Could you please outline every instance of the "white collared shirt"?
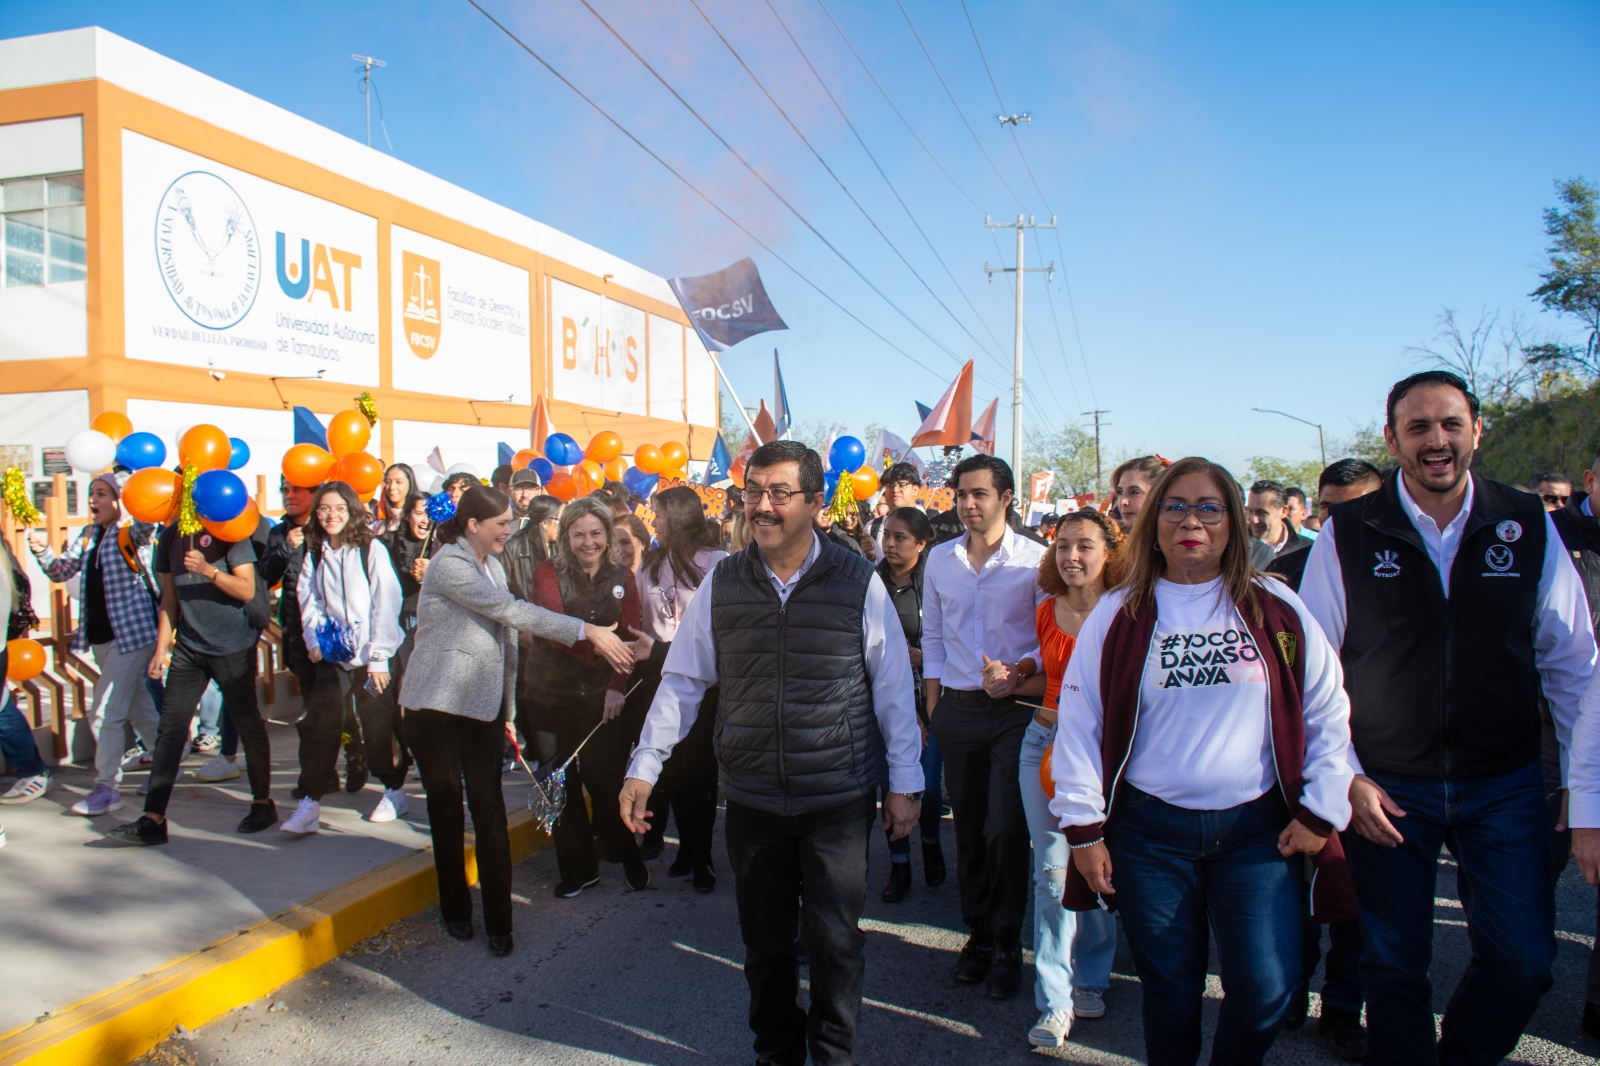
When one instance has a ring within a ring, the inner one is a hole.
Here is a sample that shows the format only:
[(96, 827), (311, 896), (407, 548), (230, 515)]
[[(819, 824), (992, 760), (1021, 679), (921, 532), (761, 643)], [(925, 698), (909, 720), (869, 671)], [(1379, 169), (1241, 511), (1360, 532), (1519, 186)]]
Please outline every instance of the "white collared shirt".
[(1461, 538), (1475, 498), (1474, 479), (1469, 475), (1467, 479), (1467, 488), (1456, 516), (1441, 530), (1435, 520), (1421, 509), (1407, 489), (1403, 472), (1397, 475), (1397, 485), (1402, 506), (1422, 539), (1430, 558), (1439, 572), (1445, 595), (1450, 596), (1450, 572), (1459, 549)]
[(976, 572), (971, 565), (967, 547), (971, 532), (929, 550), (924, 577), (922, 650), (924, 678), (938, 680), (947, 688), (974, 690), (983, 688), (983, 657), (1013, 663), (1030, 656), (1037, 665), (1041, 663), (1034, 610), (1046, 595), (1037, 583), (1037, 570), (1045, 548), (1014, 531), (1008, 525), (996, 550)]
[[(695, 721), (706, 689), (718, 680), (716, 646), (711, 617), (713, 571), (708, 572), (683, 613), (663, 666), (662, 679), (631, 758), (627, 775), (654, 784), (673, 748), (686, 736)], [(921, 766), (921, 733), (916, 714), (909, 652), (899, 617), (880, 578), (874, 573), (870, 578), (863, 607), (862, 624), (863, 648), (875, 715), (886, 748), (891, 792), (918, 793), (924, 788)], [(785, 602), (821, 554), (822, 541), (816, 533), (804, 564), (785, 582), (767, 571), (781, 601)]]

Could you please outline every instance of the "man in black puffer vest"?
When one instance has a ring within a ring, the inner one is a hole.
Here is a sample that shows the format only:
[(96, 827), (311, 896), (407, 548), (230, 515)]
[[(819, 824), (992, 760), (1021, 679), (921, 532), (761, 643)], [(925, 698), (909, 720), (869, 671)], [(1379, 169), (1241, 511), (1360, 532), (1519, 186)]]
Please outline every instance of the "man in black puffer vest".
[[(815, 517), (823, 505), (823, 470), (818, 454), (796, 441), (763, 444), (749, 460), (744, 489), (745, 514), (754, 538), (751, 547), (721, 561), (700, 586), (685, 612), (663, 667), (661, 685), (644, 725), (620, 798), (624, 819), (635, 832), (648, 831), (648, 798), (664, 760), (689, 731), (704, 692), (714, 682), (722, 687), (713, 740), (727, 800), (726, 837), (746, 955), (750, 1026), (759, 1063), (781, 1064), (841, 1066), (853, 1063), (866, 943), (858, 924), (865, 905), (867, 857), (878, 786), (888, 780), (885, 826), (899, 839), (918, 822), (923, 781), (908, 648), (888, 593), (868, 562), (812, 532)], [(800, 1008), (797, 949), (802, 883), (811, 962), (810, 1014)]]
[[(1537, 496), (1468, 473), (1482, 433), (1478, 401), (1458, 375), (1430, 370), (1396, 383), (1388, 397), (1385, 441), (1401, 467), (1377, 492), (1334, 506), (1308, 558), (1300, 594), (1340, 654), (1350, 701), (1354, 767), (1349, 863), (1362, 911), (1368, 1032), (1366, 1063), (1496, 1063), (1511, 1051), (1551, 983), (1555, 946), (1549, 836), (1540, 753), (1539, 693), (1542, 686), (1568, 759), (1576, 853), (1600, 825), (1593, 723), (1581, 707), (1597, 653), (1583, 588)], [(1474, 954), (1436, 1033), (1429, 976), (1437, 858), (1445, 842), (1459, 865), (1458, 886)], [(1589, 874), (1594, 855), (1578, 854)]]

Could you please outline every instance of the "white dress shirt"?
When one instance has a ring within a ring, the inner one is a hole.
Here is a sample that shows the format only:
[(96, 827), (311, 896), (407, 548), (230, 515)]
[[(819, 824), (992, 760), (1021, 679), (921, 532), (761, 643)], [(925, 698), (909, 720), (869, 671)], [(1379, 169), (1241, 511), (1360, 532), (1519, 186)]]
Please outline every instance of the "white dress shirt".
[(970, 533), (930, 549), (924, 575), (922, 651), (924, 679), (940, 680), (947, 689), (974, 690), (983, 688), (983, 656), (1011, 663), (1030, 657), (1041, 666), (1035, 611), (1046, 595), (1037, 583), (1037, 572), (1045, 547), (1024, 537), (1007, 526), (998, 547), (978, 572), (973, 569), (968, 553)]
[[(1600, 827), (1600, 726), (1591, 724), (1586, 731), (1596, 733), (1595, 742), (1571, 760), (1575, 779), (1568, 780), (1568, 766), (1574, 738), (1573, 727), (1579, 717), (1596, 659), (1596, 644), (1585, 591), (1548, 513), (1545, 517), (1546, 544), (1536, 596), (1534, 623), (1534, 657), (1562, 751), (1562, 778), (1572, 790), (1573, 809), (1580, 807), (1579, 787), (1586, 791), (1581, 803), (1589, 824), (1573, 819), (1575, 827)], [(1346, 595), (1336, 541), (1335, 523), (1331, 518), (1310, 550), (1299, 594), (1335, 649), (1343, 648), (1348, 618)], [(1472, 477), (1460, 513), (1442, 528), (1420, 510), (1407, 490), (1403, 473), (1399, 475), (1399, 497), (1438, 572), (1444, 593), (1449, 596), (1449, 576), (1475, 496)], [(1364, 773), (1352, 747), (1351, 762), (1355, 773)], [(1594, 714), (1600, 714), (1600, 693), (1596, 693)]]
[[(627, 776), (655, 784), (665, 760), (694, 724), (705, 690), (717, 680), (715, 639), (711, 619), (713, 571), (708, 573), (681, 617), (662, 669), (662, 679), (630, 761)], [(874, 573), (869, 580), (863, 608), (862, 627), (863, 647), (875, 716), (886, 747), (891, 792), (918, 793), (925, 787), (920, 765), (921, 735), (915, 709), (909, 651), (898, 615), (880, 578)], [(784, 604), (819, 557), (823, 542), (816, 534), (804, 563), (785, 581), (768, 571), (769, 579)]]

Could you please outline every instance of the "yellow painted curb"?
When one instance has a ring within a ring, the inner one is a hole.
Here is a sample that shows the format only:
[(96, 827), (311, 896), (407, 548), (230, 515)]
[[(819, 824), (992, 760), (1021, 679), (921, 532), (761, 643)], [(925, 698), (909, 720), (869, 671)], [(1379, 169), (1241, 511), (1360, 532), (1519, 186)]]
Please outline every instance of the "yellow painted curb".
[[(0, 1066), (115, 1066), (139, 1057), (170, 1036), (179, 1023), (193, 1030), (226, 1012), (265, 995), (344, 953), (363, 939), (435, 902), (438, 894), (430, 847), (369, 872), (342, 886), (160, 968), (56, 1011), (46, 1020), (25, 1025), (0, 1036)], [(549, 838), (536, 828), (526, 809), (509, 815), (512, 861), (518, 862), (542, 848)], [(466, 856), (468, 882), (477, 881), (474, 850), (469, 840)]]

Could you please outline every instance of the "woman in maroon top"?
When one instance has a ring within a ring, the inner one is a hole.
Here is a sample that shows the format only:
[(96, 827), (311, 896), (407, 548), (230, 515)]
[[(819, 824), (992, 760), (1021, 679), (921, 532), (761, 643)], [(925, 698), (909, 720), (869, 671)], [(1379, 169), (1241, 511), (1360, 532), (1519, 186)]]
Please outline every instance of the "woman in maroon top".
[[(568, 648), (537, 637), (532, 642), (523, 698), (536, 729), (555, 735), (555, 765), (560, 765), (583, 743), (582, 752), (566, 773), (567, 806), (553, 828), (560, 878), (554, 893), (560, 897), (574, 897), (599, 879), (599, 859), (594, 838), (599, 835), (607, 862), (622, 862), (629, 887), (640, 891), (649, 885), (649, 875), (635, 839), (622, 822), (616, 798), (621, 793), (628, 747), (624, 729), (617, 720), (623, 706), (629, 675), (615, 673), (586, 640)], [(633, 575), (617, 562), (611, 510), (590, 497), (571, 502), (562, 510), (555, 557), (539, 563), (533, 573), (530, 599), (539, 606), (626, 634), (640, 625), (639, 599)], [(593, 799), (593, 824), (582, 796), (586, 787)]]

